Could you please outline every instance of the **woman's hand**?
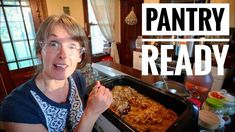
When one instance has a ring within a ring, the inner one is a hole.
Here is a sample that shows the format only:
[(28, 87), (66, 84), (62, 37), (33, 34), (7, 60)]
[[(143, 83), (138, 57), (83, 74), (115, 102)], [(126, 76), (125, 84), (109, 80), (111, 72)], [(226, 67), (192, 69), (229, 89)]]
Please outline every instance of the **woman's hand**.
[(90, 93), (90, 94), (87, 101), (87, 105), (82, 116), (81, 121), (80, 119), (78, 126), (73, 130), (76, 132), (85, 132), (92, 131), (92, 129), (96, 121), (101, 114), (107, 109), (108, 109), (111, 104), (113, 100), (112, 94), (109, 89), (101, 85), (99, 81), (97, 81), (95, 85)]
[(102, 85), (101, 85), (99, 81), (97, 81), (90, 94), (88, 98), (87, 105), (87, 106), (84, 112), (89, 115), (95, 116), (99, 117), (98, 116), (101, 114), (107, 109), (108, 109), (111, 104), (113, 100), (112, 94), (108, 88), (106, 88)]

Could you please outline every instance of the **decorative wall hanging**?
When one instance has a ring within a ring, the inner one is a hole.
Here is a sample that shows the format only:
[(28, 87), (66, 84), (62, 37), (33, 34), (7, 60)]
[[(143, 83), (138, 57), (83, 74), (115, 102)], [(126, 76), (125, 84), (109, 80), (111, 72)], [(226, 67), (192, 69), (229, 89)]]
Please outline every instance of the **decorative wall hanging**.
[(136, 25), (138, 21), (138, 20), (135, 13), (134, 12), (134, 7), (132, 7), (132, 9), (129, 14), (125, 17), (125, 20), (126, 24), (131, 25)]

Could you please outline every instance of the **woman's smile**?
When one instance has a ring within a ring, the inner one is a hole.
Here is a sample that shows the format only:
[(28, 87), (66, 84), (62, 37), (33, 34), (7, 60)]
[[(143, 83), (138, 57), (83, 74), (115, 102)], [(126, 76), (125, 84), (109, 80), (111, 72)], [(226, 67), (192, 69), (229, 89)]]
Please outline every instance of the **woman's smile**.
[(61, 71), (65, 71), (68, 66), (69, 65), (63, 64), (56, 64), (52, 65), (54, 66), (56, 70)]

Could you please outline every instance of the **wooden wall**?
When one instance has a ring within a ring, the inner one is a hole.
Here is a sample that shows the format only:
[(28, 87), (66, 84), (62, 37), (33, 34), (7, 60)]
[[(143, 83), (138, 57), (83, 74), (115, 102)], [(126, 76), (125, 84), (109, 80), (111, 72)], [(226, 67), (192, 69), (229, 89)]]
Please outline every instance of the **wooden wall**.
[[(143, 4), (144, 0), (121, 0), (121, 4), (120, 8), (121, 8), (120, 12), (121, 20), (120, 18), (121, 28), (121, 43), (119, 47), (119, 49), (120, 63), (132, 67), (133, 57), (133, 50), (135, 47), (135, 41), (137, 37), (137, 36), (142, 34), (141, 30), (142, 28), (142, 6), (142, 2)], [(134, 7), (134, 11), (138, 19), (138, 23), (135, 25), (131, 26), (126, 24), (125, 22), (125, 18), (130, 12), (132, 8), (133, 7)]]

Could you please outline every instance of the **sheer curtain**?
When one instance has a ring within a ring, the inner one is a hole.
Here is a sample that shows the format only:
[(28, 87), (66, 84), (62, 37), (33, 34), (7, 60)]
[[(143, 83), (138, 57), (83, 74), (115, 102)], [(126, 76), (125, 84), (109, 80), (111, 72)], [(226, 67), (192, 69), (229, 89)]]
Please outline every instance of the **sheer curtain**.
[(113, 57), (113, 61), (117, 63), (119, 63), (119, 56), (117, 48), (117, 44), (115, 40), (115, 27), (114, 23), (115, 13), (115, 0), (90, 0), (94, 13), (101, 31), (106, 39), (110, 42), (111, 42), (111, 56)]

